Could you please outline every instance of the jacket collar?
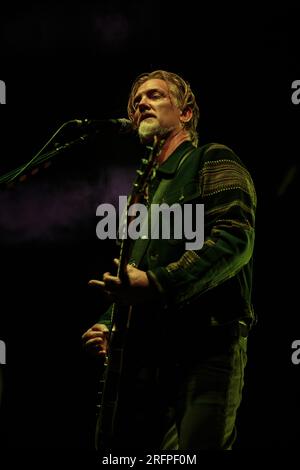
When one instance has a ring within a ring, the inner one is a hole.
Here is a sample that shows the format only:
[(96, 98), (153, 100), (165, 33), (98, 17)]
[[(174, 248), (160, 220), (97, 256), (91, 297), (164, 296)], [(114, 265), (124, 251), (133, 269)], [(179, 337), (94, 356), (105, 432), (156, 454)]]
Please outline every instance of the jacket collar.
[(187, 151), (192, 150), (194, 146), (193, 145), (191, 141), (183, 141), (176, 149), (161, 166), (157, 169), (157, 173), (162, 175), (163, 176), (171, 175), (175, 174), (179, 164), (182, 158), (186, 153)]

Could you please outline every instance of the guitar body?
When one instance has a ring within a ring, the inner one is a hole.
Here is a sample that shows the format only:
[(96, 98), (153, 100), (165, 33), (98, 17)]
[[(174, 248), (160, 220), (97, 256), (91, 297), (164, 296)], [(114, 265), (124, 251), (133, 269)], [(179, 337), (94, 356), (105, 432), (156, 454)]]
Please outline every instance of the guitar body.
[[(115, 417), (116, 416), (119, 393), (121, 378), (122, 373), (128, 328), (125, 325), (125, 329), (115, 326), (110, 334), (109, 347), (109, 355), (106, 357), (104, 374), (100, 384), (101, 385), (100, 390), (101, 402), (99, 406), (99, 412), (96, 429), (96, 448), (99, 450), (109, 450), (112, 445), (114, 433)], [(130, 310), (123, 309), (121, 308), (118, 313), (124, 318), (130, 317)]]

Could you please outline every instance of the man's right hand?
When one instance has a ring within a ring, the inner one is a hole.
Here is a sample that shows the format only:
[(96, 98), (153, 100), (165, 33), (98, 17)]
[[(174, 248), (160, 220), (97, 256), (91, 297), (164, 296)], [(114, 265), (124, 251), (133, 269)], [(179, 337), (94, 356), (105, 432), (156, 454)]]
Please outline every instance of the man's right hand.
[(109, 331), (106, 325), (96, 323), (82, 335), (83, 347), (90, 353), (95, 356), (99, 357), (103, 357), (106, 355), (108, 348), (108, 337)]

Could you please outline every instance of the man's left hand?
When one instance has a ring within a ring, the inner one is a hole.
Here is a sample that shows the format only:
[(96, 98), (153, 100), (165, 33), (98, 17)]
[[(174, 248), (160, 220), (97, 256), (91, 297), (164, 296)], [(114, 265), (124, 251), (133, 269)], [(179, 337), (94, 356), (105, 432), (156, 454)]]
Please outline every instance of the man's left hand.
[[(146, 272), (137, 268), (132, 265), (128, 264), (126, 268), (126, 273), (127, 279), (123, 283), (119, 277), (113, 275), (109, 272), (104, 273), (102, 280), (103, 281), (91, 279), (88, 284), (94, 286), (99, 287), (102, 291), (111, 301), (122, 304), (129, 305), (136, 305), (134, 304), (149, 302), (149, 300), (154, 300), (159, 295), (158, 292), (152, 284), (150, 284)], [(119, 260), (114, 258), (114, 263), (117, 267), (119, 264)]]

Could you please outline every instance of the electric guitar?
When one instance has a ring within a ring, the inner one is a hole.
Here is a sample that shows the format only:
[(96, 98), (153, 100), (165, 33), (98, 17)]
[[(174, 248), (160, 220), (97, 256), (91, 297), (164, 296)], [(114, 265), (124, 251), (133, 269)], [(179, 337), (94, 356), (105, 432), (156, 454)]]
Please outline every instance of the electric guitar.
[[(124, 306), (114, 303), (112, 307), (112, 318), (108, 341), (108, 354), (105, 359), (103, 376), (100, 382), (100, 402), (97, 406), (99, 410), (96, 427), (96, 449), (108, 451), (111, 447), (114, 434), (115, 420), (118, 404), (118, 399), (120, 383), (122, 374), (124, 353), (126, 342), (127, 333), (130, 327), (130, 323), (132, 310), (132, 306)], [(128, 215), (128, 211), (131, 205), (145, 200), (148, 185), (155, 175), (156, 167), (156, 157), (158, 154), (158, 144), (156, 136), (151, 147), (147, 147), (149, 154), (148, 158), (143, 158), (141, 167), (137, 172), (137, 176), (133, 184), (130, 196), (127, 201), (127, 219), (126, 228), (131, 221)], [(123, 236), (121, 242), (117, 275), (121, 279), (122, 283), (128, 282), (126, 270), (130, 257), (132, 243), (128, 236)]]

